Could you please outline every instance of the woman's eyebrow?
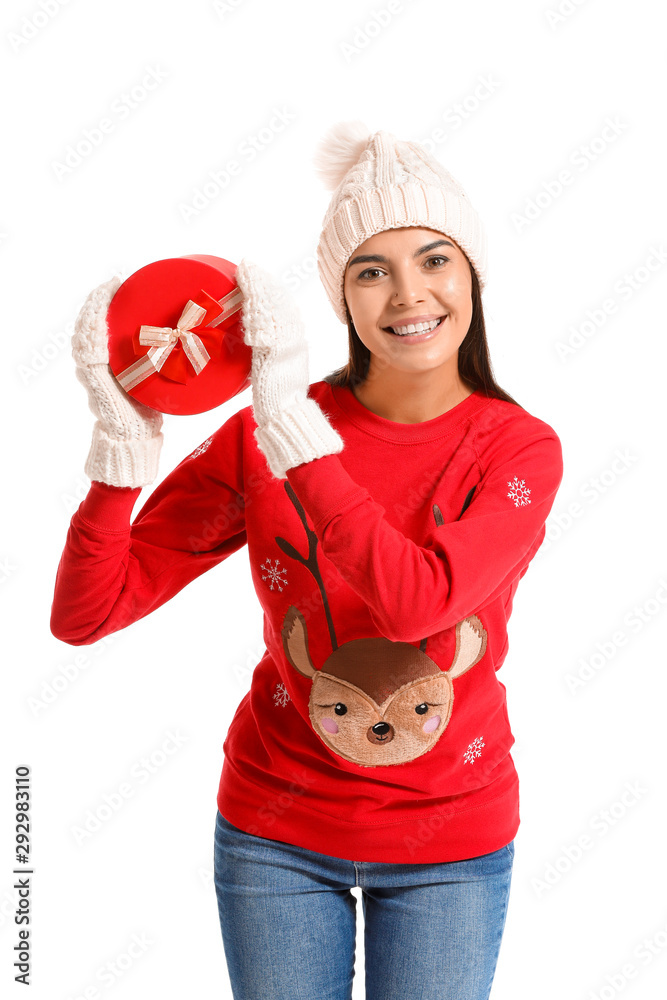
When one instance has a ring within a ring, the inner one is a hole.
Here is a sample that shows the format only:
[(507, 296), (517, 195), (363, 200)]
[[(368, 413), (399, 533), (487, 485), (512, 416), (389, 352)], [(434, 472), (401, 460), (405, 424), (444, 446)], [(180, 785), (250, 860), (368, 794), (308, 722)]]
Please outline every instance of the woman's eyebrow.
[[(357, 255), (348, 262), (348, 267), (358, 263), (366, 263), (371, 262), (388, 263), (388, 258), (382, 255), (377, 254), (371, 255), (364, 254), (362, 255)], [(415, 258), (439, 246), (443, 245), (453, 247), (452, 243), (444, 239), (440, 239), (430, 243), (416, 250), (413, 256)]]

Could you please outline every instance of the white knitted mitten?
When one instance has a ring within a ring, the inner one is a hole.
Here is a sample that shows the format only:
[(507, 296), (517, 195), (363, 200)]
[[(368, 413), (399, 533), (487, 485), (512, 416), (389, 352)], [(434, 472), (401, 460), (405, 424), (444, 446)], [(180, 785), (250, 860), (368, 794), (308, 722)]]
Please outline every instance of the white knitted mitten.
[(85, 473), (90, 479), (121, 487), (135, 487), (149, 485), (157, 476), (159, 456), (163, 440), (161, 430), (163, 419), (162, 414), (130, 397), (117, 381), (109, 365), (107, 315), (109, 303), (121, 283), (118, 275), (94, 288), (88, 296), (77, 317), (72, 342), (72, 355), (76, 363), (75, 376), (87, 389), (90, 409), (96, 417), (91, 446), (85, 466)]
[(255, 437), (274, 476), (284, 478), (288, 469), (320, 457), (342, 451), (345, 444), (315, 400), (308, 397), (308, 350), (303, 321), (296, 302), (271, 274), (244, 258), (238, 266), (235, 278), (243, 296), (242, 319), (245, 343), (252, 347), (251, 379), (254, 417), (257, 425)]

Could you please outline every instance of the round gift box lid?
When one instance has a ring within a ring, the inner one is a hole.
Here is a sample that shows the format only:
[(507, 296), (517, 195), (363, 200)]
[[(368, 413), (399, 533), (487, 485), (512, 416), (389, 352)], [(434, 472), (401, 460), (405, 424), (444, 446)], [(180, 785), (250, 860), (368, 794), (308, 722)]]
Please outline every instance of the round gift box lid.
[[(111, 300), (107, 314), (109, 357), (110, 367), (121, 385), (134, 399), (164, 414), (197, 414), (219, 406), (250, 385), (252, 348), (244, 343), (241, 316), (242, 296), (234, 277), (237, 266), (223, 258), (209, 255), (187, 255), (157, 261), (140, 268), (122, 283)], [(140, 342), (144, 326), (143, 337), (152, 337), (154, 344)], [(168, 352), (164, 346), (174, 344)]]

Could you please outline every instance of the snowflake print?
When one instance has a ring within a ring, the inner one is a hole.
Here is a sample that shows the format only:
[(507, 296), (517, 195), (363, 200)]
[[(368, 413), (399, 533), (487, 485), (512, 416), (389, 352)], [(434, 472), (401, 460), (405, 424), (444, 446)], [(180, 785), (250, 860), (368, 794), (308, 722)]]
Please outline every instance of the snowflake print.
[(531, 490), (525, 486), (525, 480), (520, 480), (515, 476), (513, 481), (507, 483), (511, 490), (506, 494), (510, 499), (514, 500), (516, 507), (526, 505), (532, 502), (529, 497)]
[(261, 565), (261, 569), (266, 571), (266, 575), (262, 575), (262, 579), (270, 581), (269, 585), (269, 589), (274, 590), (274, 583), (281, 592), (288, 583), (284, 576), (288, 570), (284, 569), (278, 569), (279, 565), (279, 560), (275, 559), (275, 565), (271, 565), (272, 560), (268, 557), (266, 563)]
[(190, 456), (190, 458), (194, 458), (204, 453), (208, 448), (212, 442), (212, 436), (207, 438), (204, 442), (197, 447)]
[(475, 759), (481, 756), (481, 748), (485, 746), (485, 744), (482, 737), (478, 737), (474, 741), (470, 743), (464, 754), (464, 763), (473, 763)]
[(283, 683), (278, 683), (273, 697), (274, 702), (276, 706), (285, 707), (291, 699), (287, 690)]

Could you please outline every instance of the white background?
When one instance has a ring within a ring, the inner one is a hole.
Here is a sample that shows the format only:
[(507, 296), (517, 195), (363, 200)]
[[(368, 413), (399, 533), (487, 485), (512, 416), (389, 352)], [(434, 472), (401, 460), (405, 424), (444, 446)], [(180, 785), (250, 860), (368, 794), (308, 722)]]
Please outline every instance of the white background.
[[(55, 575), (71, 515), (88, 488), (84, 466), (94, 419), (74, 372), (69, 341), (77, 312), (90, 289), (119, 270), (126, 276), (152, 260), (193, 253), (251, 258), (291, 283), (307, 323), (312, 382), (345, 362), (347, 338), (315, 273), (315, 248), (329, 197), (310, 162), (319, 138), (334, 122), (352, 118), (425, 143), (462, 183), (488, 229), (489, 269), (483, 307), (497, 382), (527, 409), (556, 428), (563, 445), (565, 473), (542, 547), (519, 588), (510, 625), (510, 650), (499, 677), (506, 684), (522, 793), (511, 899), (491, 1000), (601, 1000), (662, 997), (667, 976), (664, 705), (667, 578), (664, 520), (665, 252), (664, 39), (655, 2), (436, 2), (176, 2), (172, 0), (26, 1), (5, 4), (1, 15), (3, 124), (1, 237), (4, 467), (2, 561), (3, 660), (0, 867), (0, 977), (14, 997), (26, 995), (13, 981), (13, 787), (15, 766), (28, 763), (33, 772), (33, 1000), (94, 996), (231, 997), (212, 881), (213, 837), (223, 738), (262, 651), (260, 607), (252, 587), (245, 548), (134, 626), (92, 647), (70, 647), (50, 636), (49, 618)], [(161, 478), (251, 397), (248, 389), (217, 410), (190, 417), (165, 417)], [(97, 831), (79, 845), (73, 834), (144, 758), (156, 753), (171, 730), (188, 739)], [(230, 158), (243, 169), (188, 222), (181, 210)], [(58, 173), (68, 154), (107, 116), (114, 127), (79, 163)], [(136, 933), (152, 942), (128, 968), (122, 958)], [(362, 915), (359, 901), (356, 998), (363, 997)], [(100, 968), (120, 960), (126, 971), (108, 987), (97, 978)], [(573, 691), (567, 682), (594, 658), (589, 679)], [(281, 131), (265, 132), (277, 108), (291, 119)], [(265, 140), (252, 160), (239, 152), (260, 133)], [(573, 182), (559, 191), (555, 181), (566, 168)], [(590, 846), (575, 857), (582, 836)]]

